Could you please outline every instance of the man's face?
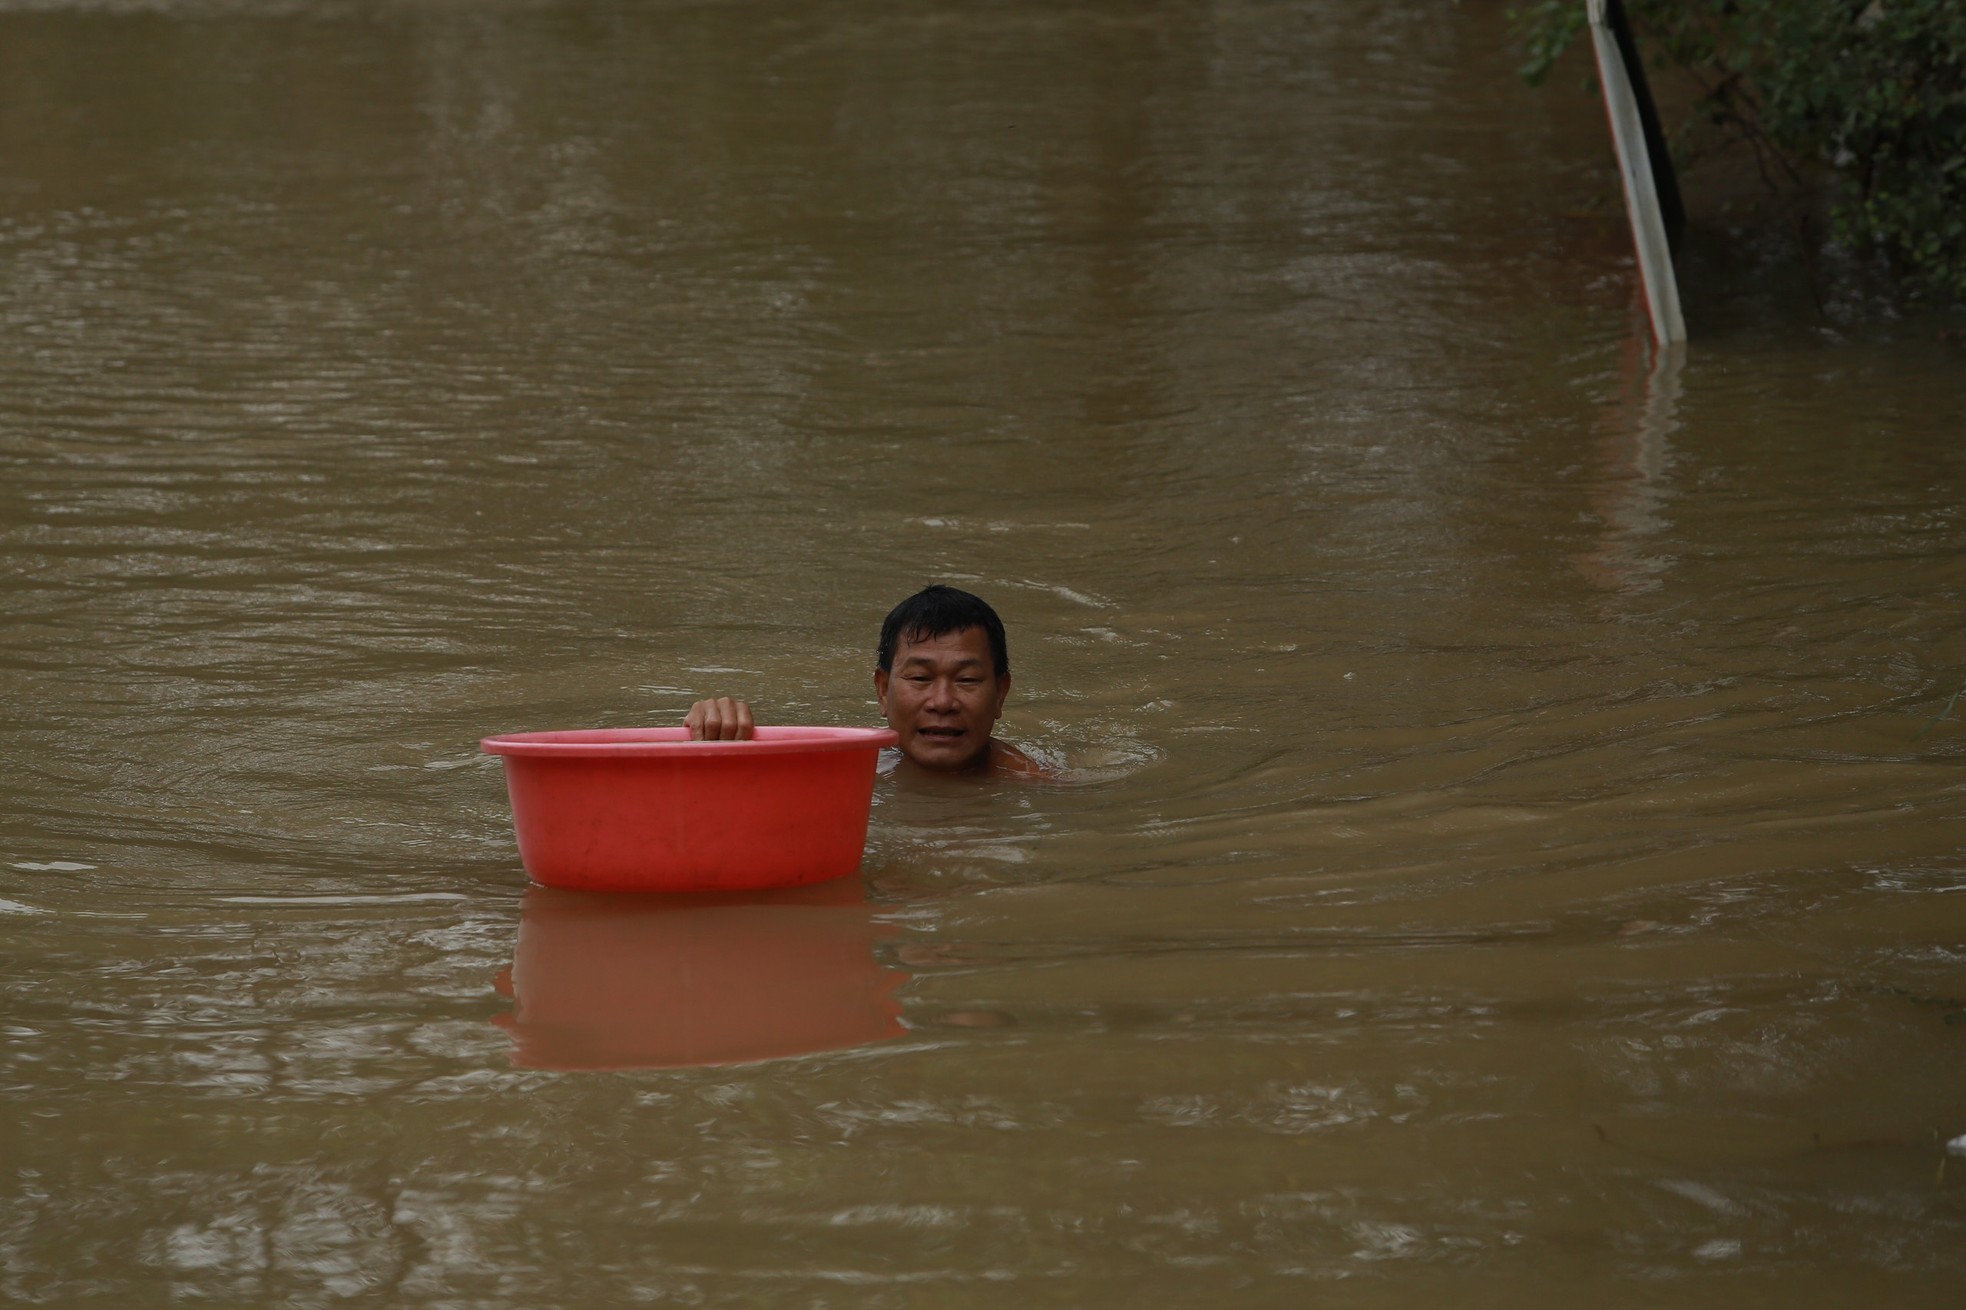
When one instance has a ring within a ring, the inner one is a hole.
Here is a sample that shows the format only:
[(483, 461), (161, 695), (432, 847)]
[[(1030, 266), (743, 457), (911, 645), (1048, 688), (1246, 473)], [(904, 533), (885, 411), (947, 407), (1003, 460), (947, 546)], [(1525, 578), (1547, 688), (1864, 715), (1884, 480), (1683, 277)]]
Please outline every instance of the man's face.
[(982, 627), (972, 627), (917, 642), (904, 633), (897, 640), (890, 670), (875, 670), (874, 679), (883, 717), (899, 735), (899, 747), (908, 758), (925, 767), (953, 771), (979, 765), (987, 756), (993, 726), (1000, 714), (1011, 685), (1009, 675), (997, 676), (987, 636)]

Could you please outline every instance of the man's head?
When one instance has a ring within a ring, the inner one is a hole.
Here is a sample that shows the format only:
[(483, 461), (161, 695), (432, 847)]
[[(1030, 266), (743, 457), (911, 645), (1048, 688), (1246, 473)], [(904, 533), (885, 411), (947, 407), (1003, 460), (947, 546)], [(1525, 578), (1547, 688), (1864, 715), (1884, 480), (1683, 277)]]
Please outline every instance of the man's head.
[(889, 613), (881, 629), (874, 682), (884, 718), (900, 737), (900, 749), (912, 760), (931, 769), (958, 770), (981, 766), (989, 756), (991, 732), (1011, 687), (1004, 627), (993, 609), (980, 598), (952, 587), (933, 585), (902, 602)]

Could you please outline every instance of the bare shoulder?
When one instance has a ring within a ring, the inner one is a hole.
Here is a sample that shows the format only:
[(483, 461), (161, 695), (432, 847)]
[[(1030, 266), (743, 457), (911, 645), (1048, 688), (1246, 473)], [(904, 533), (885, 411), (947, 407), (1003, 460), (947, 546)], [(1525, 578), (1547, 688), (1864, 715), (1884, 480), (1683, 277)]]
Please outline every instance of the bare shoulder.
[(1016, 747), (992, 737), (990, 745), (988, 768), (995, 777), (1041, 780), (1056, 778), (1057, 774), (1052, 767), (1030, 756)]

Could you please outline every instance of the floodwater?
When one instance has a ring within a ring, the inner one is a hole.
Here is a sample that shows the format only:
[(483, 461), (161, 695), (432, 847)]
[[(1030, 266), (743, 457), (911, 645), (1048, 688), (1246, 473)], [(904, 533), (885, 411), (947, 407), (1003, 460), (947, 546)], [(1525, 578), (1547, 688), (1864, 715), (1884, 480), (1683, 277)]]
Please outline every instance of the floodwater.
[[(1496, 5), (1325, 0), (681, 3), (0, 1), (0, 1300), (29, 1304), (1019, 1306), (1517, 1305), (1956, 1304), (1966, 1271), (1966, 1062), (1966, 703), (1940, 717), (1966, 679), (1966, 360), (1941, 315), (1894, 312), (1846, 268), (1796, 273), (1781, 250), (1697, 225), (1684, 260), (1692, 348), (1656, 359), (1645, 346), (1601, 114), (1572, 74), (1522, 89)], [(487, 733), (673, 722), (698, 694), (744, 694), (776, 722), (870, 723), (874, 628), (895, 599), (937, 578), (983, 593), (1008, 621), (1015, 685), (1006, 735), (1070, 763), (1062, 785), (879, 786), (862, 879), (793, 896), (681, 905), (528, 892)]]

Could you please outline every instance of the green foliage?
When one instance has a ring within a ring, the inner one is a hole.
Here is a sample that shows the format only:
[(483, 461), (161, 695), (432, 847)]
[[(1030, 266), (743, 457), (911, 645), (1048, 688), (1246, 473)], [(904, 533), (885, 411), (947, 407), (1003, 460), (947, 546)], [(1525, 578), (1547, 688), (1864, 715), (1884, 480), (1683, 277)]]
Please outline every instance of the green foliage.
[(1522, 76), (1531, 86), (1541, 86), (1557, 60), (1587, 24), (1586, 7), (1580, 0), (1537, 0), (1535, 4), (1509, 9), (1508, 16), (1517, 37), (1523, 46), (1526, 59), (1520, 70)]
[[(1793, 177), (1811, 162), (1828, 167), (1840, 182), (1836, 216), (1841, 236), (1885, 251), (1913, 291), (1966, 301), (1966, 0), (1632, 0), (1626, 8), (1645, 48), (1689, 72), (1703, 89), (1697, 112), (1780, 159)], [(1540, 0), (1508, 11), (1528, 58), (1522, 74), (1535, 85), (1585, 26), (1585, 0)]]

